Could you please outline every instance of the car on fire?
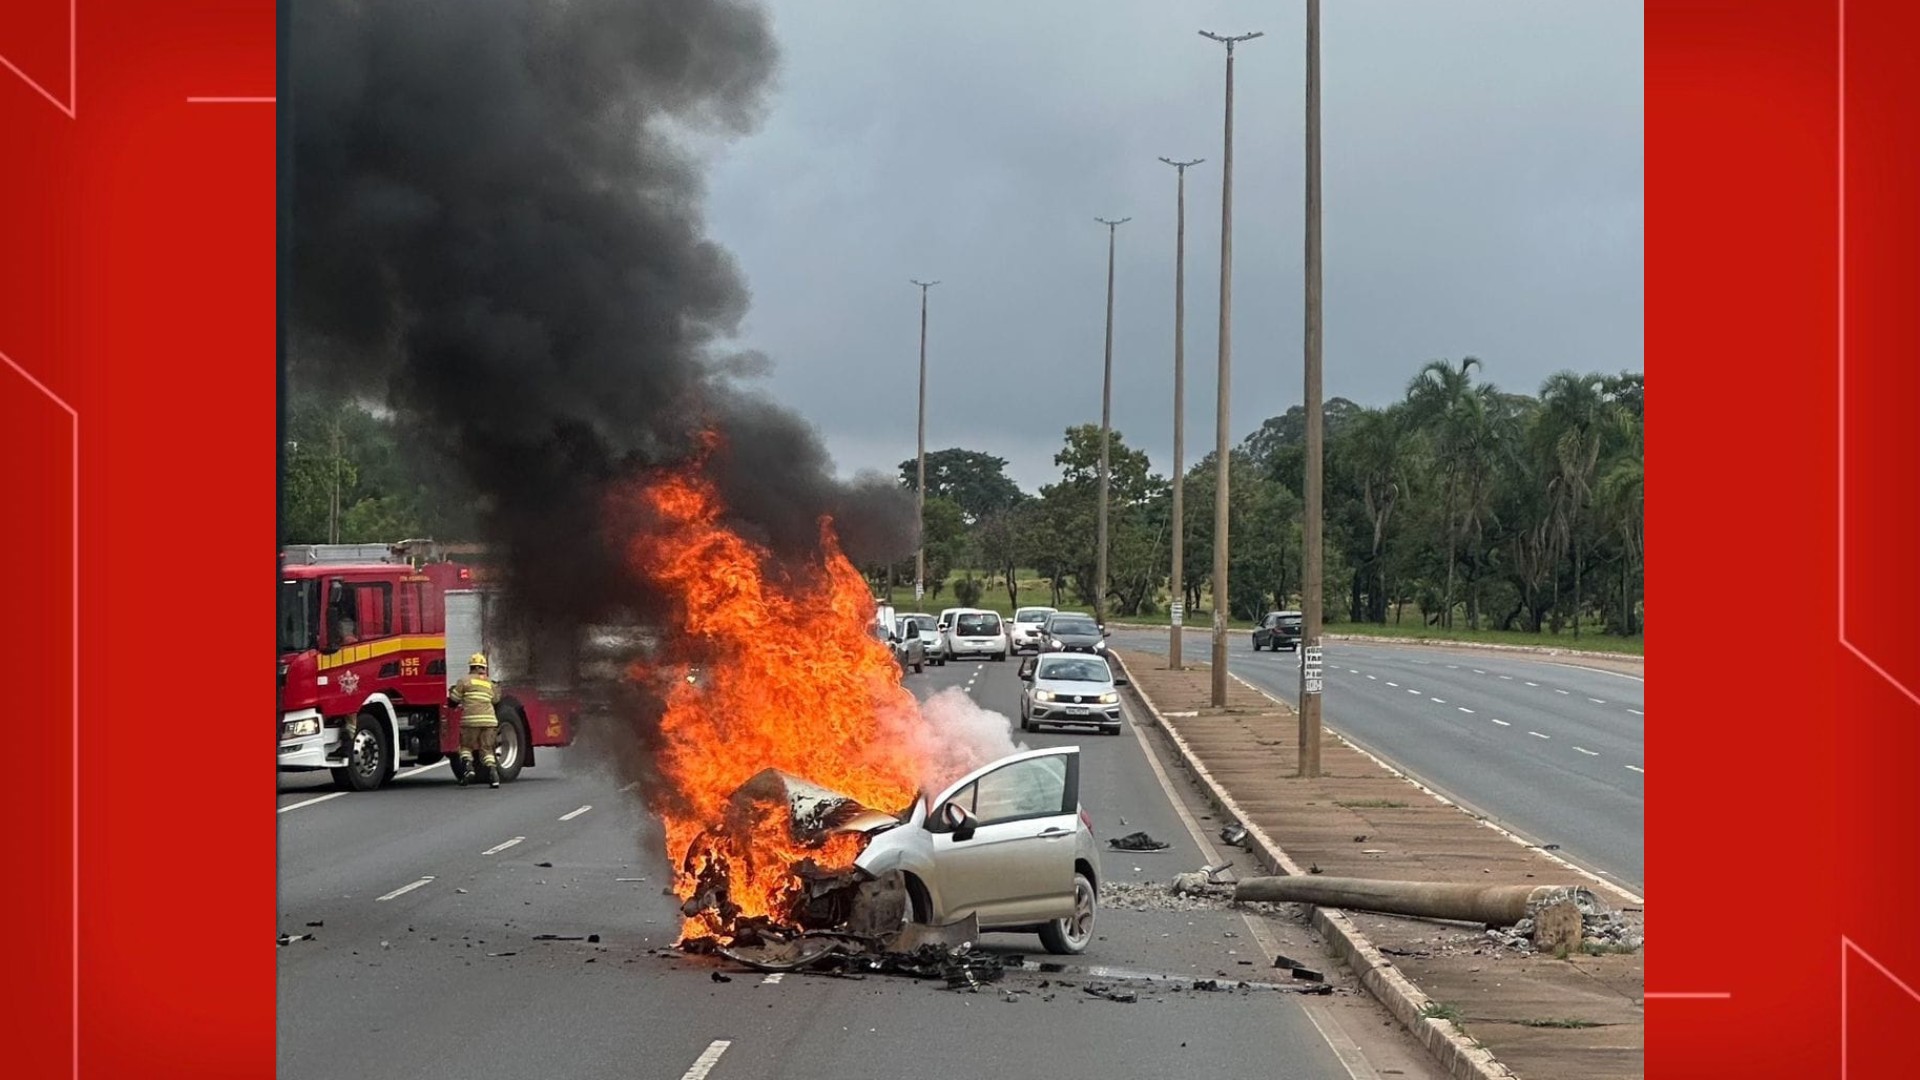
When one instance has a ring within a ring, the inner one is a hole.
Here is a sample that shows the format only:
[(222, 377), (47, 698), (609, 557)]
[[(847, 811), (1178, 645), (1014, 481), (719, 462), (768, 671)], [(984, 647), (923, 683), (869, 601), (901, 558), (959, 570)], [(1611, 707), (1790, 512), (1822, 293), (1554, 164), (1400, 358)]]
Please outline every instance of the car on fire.
[(705, 838), (689, 850), (684, 871), (698, 878), (694, 896), (681, 907), (682, 914), (726, 926), (735, 944), (750, 936), (764, 940), (802, 933), (890, 930), (896, 934), (918, 927), (966, 927), (984, 932), (1036, 933), (1049, 953), (1078, 955), (1092, 942), (1099, 908), (1098, 851), (1090, 817), (1080, 803), (1081, 759), (1077, 745), (1018, 752), (977, 768), (930, 798), (923, 793), (899, 815), (876, 811), (847, 796), (773, 770), (763, 770), (734, 793), (732, 819), (750, 822), (776, 806), (787, 818), (796, 841), (819, 846), (837, 834), (859, 835), (865, 844), (850, 867), (825, 872), (806, 863), (796, 871), (806, 884), (774, 921), (787, 930), (774, 930), (763, 918), (749, 936), (729, 897), (733, 859), (698, 857), (714, 848)]
[(1022, 664), (1019, 676), (1023, 684), (1020, 711), (1020, 726), (1023, 731), (1036, 731), (1043, 725), (1096, 727), (1105, 735), (1117, 735), (1121, 729), (1121, 709), (1117, 687), (1128, 685), (1127, 679), (1115, 677), (1105, 657), (1071, 653), (1056, 653), (1029, 659)]
[(1098, 853), (1090, 819), (1079, 803), (1080, 758), (1079, 747), (1050, 747), (1004, 757), (966, 775), (935, 797), (918, 799), (898, 823), (872, 832), (854, 867), (875, 880), (896, 874), (906, 891), (908, 921), (938, 926), (972, 917), (983, 931), (1037, 933), (1049, 953), (1080, 954), (1092, 939), (1098, 909)]

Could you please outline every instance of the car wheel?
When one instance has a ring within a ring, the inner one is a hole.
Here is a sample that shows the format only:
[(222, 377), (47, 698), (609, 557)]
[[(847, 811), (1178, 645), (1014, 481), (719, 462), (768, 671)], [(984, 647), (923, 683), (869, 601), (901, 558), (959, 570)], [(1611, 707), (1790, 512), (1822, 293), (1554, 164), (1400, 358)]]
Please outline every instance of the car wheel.
[(520, 774), (526, 760), (527, 730), (522, 710), (511, 704), (505, 704), (500, 708), (496, 733), (495, 753), (496, 765), (502, 783), (512, 783)]
[(915, 674), (921, 674), (924, 670), (924, 661), (920, 662), (916, 662), (913, 666), (913, 670)]
[(1021, 713), (1020, 722), (1020, 729), (1024, 732), (1030, 732), (1034, 730), (1028, 713), (1023, 709)]
[(1097, 912), (1097, 894), (1093, 884), (1084, 874), (1076, 872), (1074, 876), (1074, 904), (1073, 915), (1047, 922), (1040, 931), (1041, 942), (1048, 952), (1058, 955), (1074, 955), (1082, 953), (1092, 938)]
[(1119, 725), (1114, 725), (1109, 727), (1103, 727), (1101, 731), (1103, 735), (1112, 736), (1116, 736), (1120, 734), (1121, 729)]

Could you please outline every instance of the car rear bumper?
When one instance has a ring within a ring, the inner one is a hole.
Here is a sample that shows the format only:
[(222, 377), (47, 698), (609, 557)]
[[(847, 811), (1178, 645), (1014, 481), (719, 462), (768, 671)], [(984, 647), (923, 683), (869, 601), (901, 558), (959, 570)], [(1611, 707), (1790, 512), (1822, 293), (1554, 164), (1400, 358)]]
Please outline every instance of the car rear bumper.
[(954, 655), (994, 655), (1007, 651), (1005, 640), (972, 639), (954, 639), (951, 644)]

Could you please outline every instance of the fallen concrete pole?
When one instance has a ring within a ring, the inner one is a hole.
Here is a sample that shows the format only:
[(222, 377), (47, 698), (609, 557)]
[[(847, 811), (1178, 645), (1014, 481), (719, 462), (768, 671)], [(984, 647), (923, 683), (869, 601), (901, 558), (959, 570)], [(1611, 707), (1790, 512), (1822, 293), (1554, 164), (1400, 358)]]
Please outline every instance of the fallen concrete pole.
[(1533, 904), (1565, 890), (1552, 886), (1481, 885), (1311, 876), (1252, 877), (1237, 882), (1234, 897), (1237, 901), (1296, 902), (1325, 907), (1475, 923), (1491, 926), (1511, 926), (1528, 917)]

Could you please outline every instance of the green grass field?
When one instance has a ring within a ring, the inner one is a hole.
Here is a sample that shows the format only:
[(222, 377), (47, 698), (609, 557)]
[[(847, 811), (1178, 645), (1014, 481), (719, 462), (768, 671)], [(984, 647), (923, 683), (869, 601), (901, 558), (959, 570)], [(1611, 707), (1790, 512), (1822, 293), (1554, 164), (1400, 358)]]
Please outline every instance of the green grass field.
[[(1463, 619), (1451, 628), (1426, 625), (1419, 611), (1409, 606), (1400, 623), (1377, 624), (1330, 621), (1325, 625), (1328, 633), (1411, 639), (1447, 640), (1644, 655), (1644, 636), (1625, 638), (1602, 633), (1598, 624), (1586, 626), (1577, 640), (1568, 629), (1559, 634), (1467, 628)], [(1052, 594), (1045, 579), (1033, 570), (1016, 571), (1017, 601), (1011, 603), (1002, 577), (975, 571), (974, 576), (985, 588), (976, 606), (1009, 617), (1017, 606), (1052, 606)], [(930, 595), (916, 604), (910, 584), (895, 588), (887, 600), (899, 611), (921, 610), (935, 613), (944, 608), (960, 605), (951, 585), (965, 573), (953, 575), (937, 598)], [(1166, 626), (1165, 614), (1148, 617), (1114, 617), (1115, 625)], [(1204, 608), (1186, 615), (1187, 626), (1209, 626), (1211, 614)], [(1090, 607), (1063, 596), (1062, 610), (1091, 611)], [(1251, 631), (1253, 622), (1235, 618), (1228, 623), (1233, 630)]]

